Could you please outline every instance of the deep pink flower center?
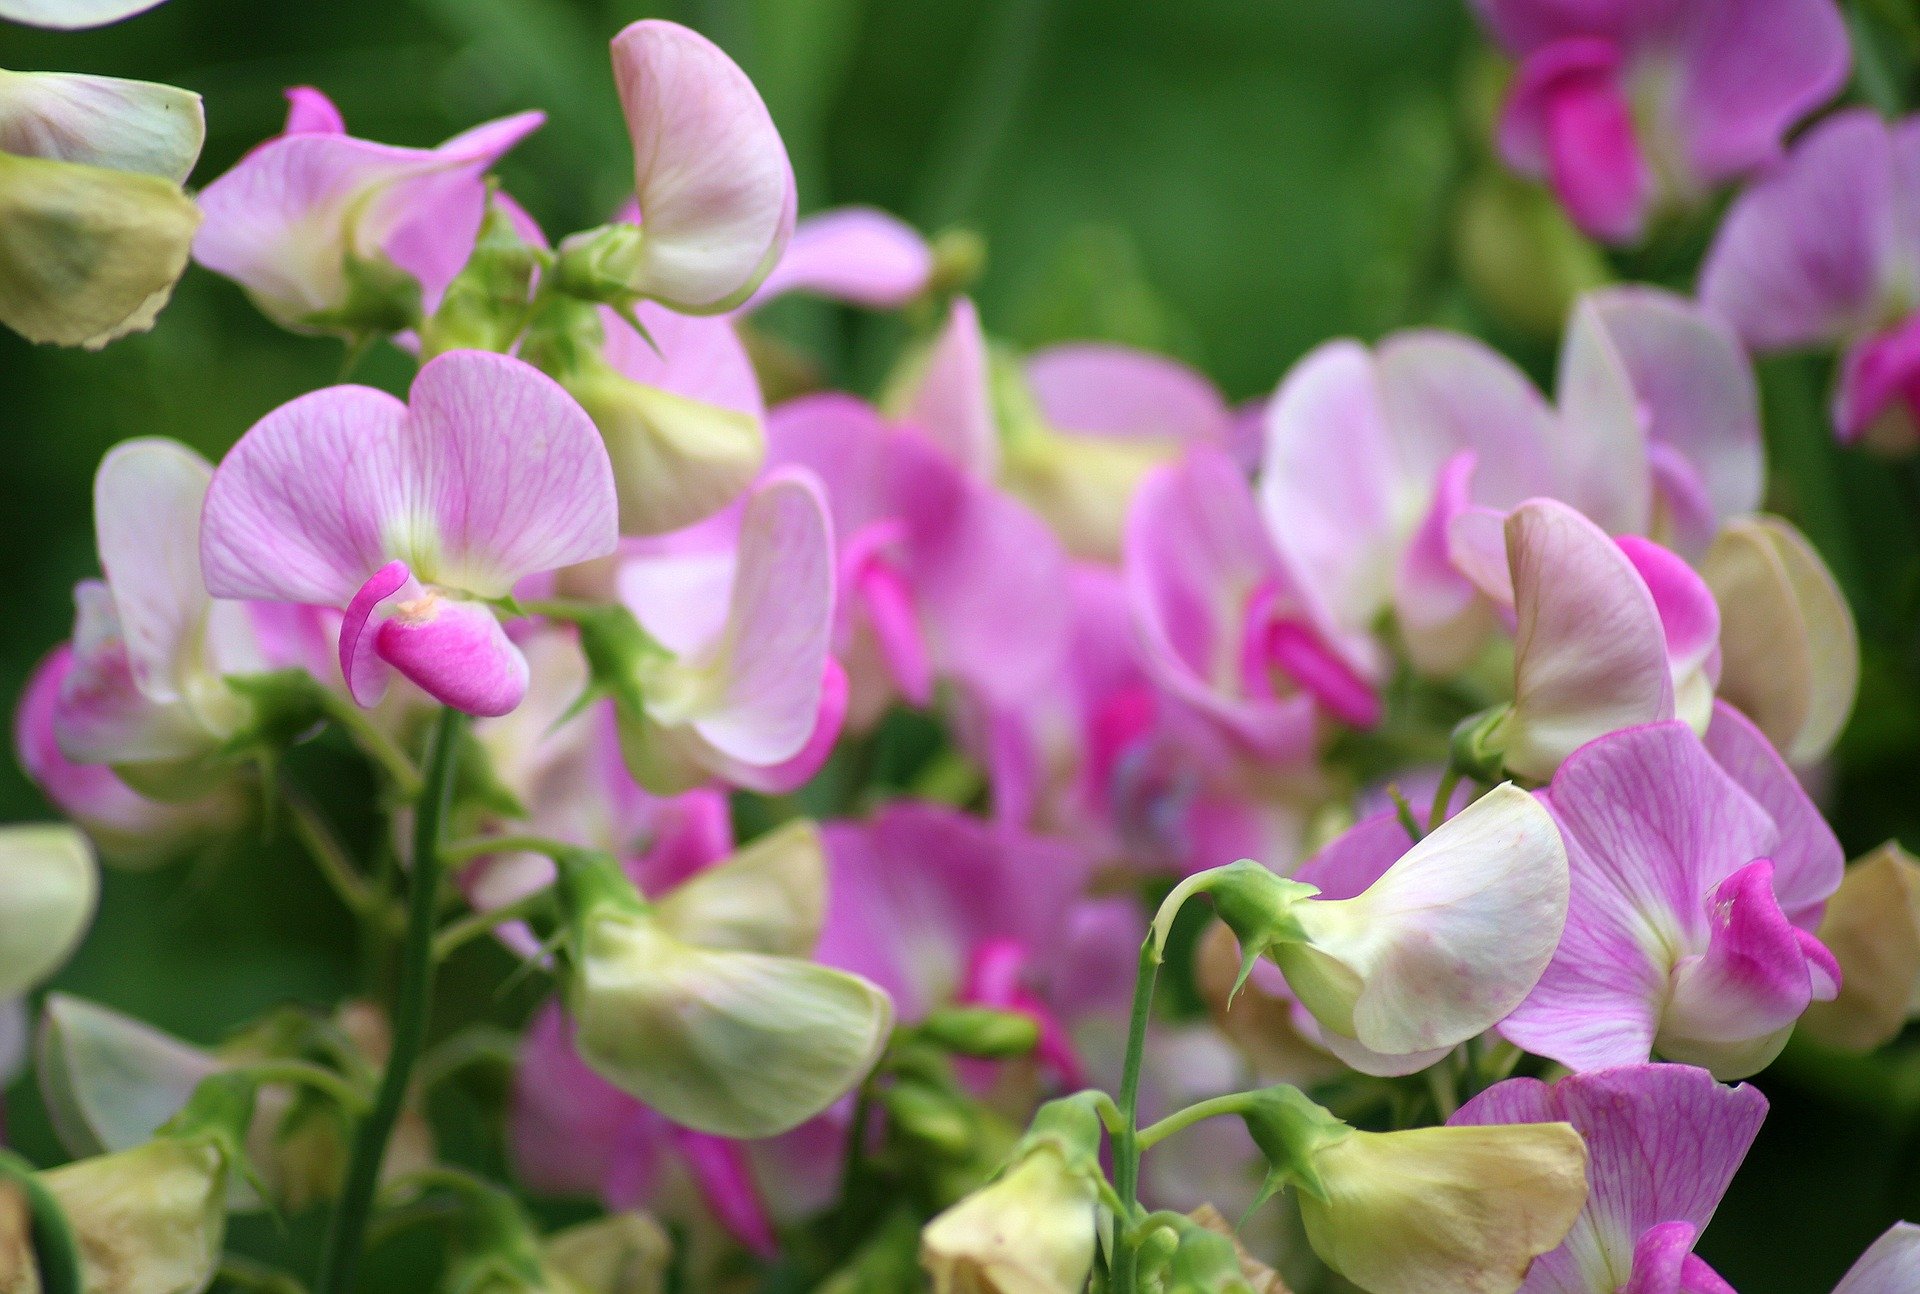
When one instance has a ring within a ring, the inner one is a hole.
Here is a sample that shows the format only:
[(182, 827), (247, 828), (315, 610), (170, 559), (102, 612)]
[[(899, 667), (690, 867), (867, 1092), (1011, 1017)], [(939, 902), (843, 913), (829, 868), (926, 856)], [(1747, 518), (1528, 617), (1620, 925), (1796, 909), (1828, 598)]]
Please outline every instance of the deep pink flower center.
[(1369, 683), (1330, 646), (1315, 628), (1289, 612), (1277, 583), (1269, 579), (1250, 594), (1242, 635), (1240, 661), (1241, 684), (1250, 699), (1272, 701), (1283, 695), (1276, 683), (1282, 680), (1311, 697), (1327, 714), (1353, 727), (1368, 728), (1380, 721), (1382, 704)]
[(897, 689), (911, 705), (926, 706), (932, 699), (932, 663), (902, 556), (906, 528), (896, 520), (884, 520), (865, 527), (850, 540), (842, 560), (842, 583), (872, 632), (883, 664)]
[(1584, 36), (1553, 43), (1530, 54), (1521, 69), (1516, 96), (1517, 108), (1532, 117), (1544, 152), (1547, 177), (1577, 225), (1600, 238), (1617, 241), (1630, 240), (1639, 234), (1653, 178), (1637, 139), (1632, 107), (1624, 88), (1622, 53), (1611, 39)]
[(1839, 434), (1848, 442), (1856, 440), (1889, 411), (1903, 409), (1908, 417), (1920, 422), (1920, 314), (1856, 346), (1848, 356), (1842, 382)]

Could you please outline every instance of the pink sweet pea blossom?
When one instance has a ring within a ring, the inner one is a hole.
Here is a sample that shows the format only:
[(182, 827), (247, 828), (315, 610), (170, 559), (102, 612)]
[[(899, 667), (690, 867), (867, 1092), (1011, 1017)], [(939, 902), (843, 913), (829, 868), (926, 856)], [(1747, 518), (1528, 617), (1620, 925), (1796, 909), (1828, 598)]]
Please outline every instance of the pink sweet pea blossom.
[(1788, 129), (1834, 95), (1845, 81), (1851, 55), (1846, 29), (1833, 0), (1611, 0), (1577, 4), (1566, 0), (1476, 0), (1485, 21), (1520, 64), (1499, 131), (1500, 150), (1513, 168), (1550, 183), (1576, 224), (1596, 239), (1627, 244), (1643, 237), (1651, 220), (1669, 209), (1698, 207), (1713, 189), (1775, 158)]
[(1737, 340), (1723, 323), (1678, 296), (1634, 286), (1591, 293), (1574, 310), (1560, 359), (1556, 403), (1551, 407), (1512, 363), (1473, 339), (1428, 330), (1395, 334), (1370, 351), (1351, 341), (1332, 341), (1309, 354), (1287, 375), (1266, 411), (1266, 444), (1259, 485), (1262, 509), (1280, 547), (1344, 628), (1365, 632), (1389, 609), (1414, 665), (1431, 673), (1452, 673), (1472, 659), (1493, 624), (1489, 609), (1451, 560), (1448, 532), (1453, 518), (1471, 506), (1511, 509), (1530, 496), (1559, 498), (1611, 533), (1649, 535), (1698, 561), (1720, 528), (1757, 510), (1765, 481), (1757, 387)]
[(1341, 632), (1319, 597), (1276, 545), (1243, 475), (1222, 450), (1200, 449), (1148, 476), (1133, 504), (1126, 531), (1125, 572), (1147, 673), (1173, 697), (1207, 716), (1248, 750), (1276, 763), (1300, 760), (1312, 753), (1323, 718), (1362, 728), (1378, 723), (1382, 710), (1376, 682), (1381, 666), (1364, 635)]
[(1575, 751), (1542, 794), (1566, 841), (1574, 884), (1565, 937), (1536, 989), (1501, 1027), (1513, 1042), (1579, 1070), (1644, 1061), (1653, 1052), (1732, 1078), (1754, 1073), (1769, 1063), (1810, 1001), (1831, 999), (1838, 987), (1838, 964), (1812, 932), (1843, 868), (1839, 846), (1785, 764), (1747, 720), (1722, 705), (1704, 743), (1682, 724), (1667, 722), (1615, 733)]
[(479, 715), (512, 711), (527, 690), (527, 663), (486, 602), (508, 596), (519, 579), (609, 554), (617, 543), (613, 484), (604, 448), (590, 421), (557, 385), (517, 359), (462, 350), (438, 357), (420, 369), (406, 403), (369, 388), (342, 385), (306, 395), (274, 411), (247, 432), (223, 461), (208, 492), (200, 545), (208, 589), (215, 594), (346, 608), (339, 644), (340, 666), (355, 699), (368, 706), (380, 699), (392, 667), (443, 703)]
[(1912, 440), (1920, 411), (1920, 211), (1920, 118), (1890, 124), (1866, 109), (1837, 113), (1808, 132), (1781, 163), (1735, 200), (1702, 269), (1700, 289), (1704, 304), (1724, 315), (1756, 351), (1834, 345), (1845, 349), (1831, 416), (1840, 439), (1850, 442), (1883, 425), (1893, 441)]
[(796, 400), (775, 410), (769, 422), (769, 463), (806, 468), (824, 482), (836, 546), (840, 597), (832, 641), (851, 683), (849, 722), (857, 730), (867, 729), (896, 695), (917, 707), (932, 703), (936, 682), (949, 681), (998, 705), (1020, 704), (1049, 677), (1066, 644), (1065, 563), (1059, 547), (1039, 520), (989, 485), (970, 477), (911, 427), (886, 424), (870, 407), (848, 396), (824, 395)]
[(684, 313), (721, 313), (742, 304), (780, 260), (794, 231), (797, 192), (786, 150), (761, 98), (746, 74), (707, 38), (672, 22), (646, 20), (629, 25), (612, 42), (613, 71), (635, 155), (635, 189), (642, 225), (638, 262), (628, 286), (636, 293)]
[(1545, 778), (1574, 749), (1611, 731), (1679, 717), (1703, 732), (1710, 717), (1718, 665), (1719, 610), (1706, 583), (1675, 554), (1635, 535), (1612, 539), (1569, 506), (1550, 500), (1529, 500), (1504, 518), (1482, 509), (1457, 516), (1448, 538), (1457, 566), (1469, 573), (1494, 603), (1514, 616), (1514, 701), (1499, 734), (1508, 767), (1528, 777)]
[[(384, 145), (347, 136), (339, 113), (318, 90), (289, 90), (290, 110), (285, 133), (261, 144), (199, 194), (204, 220), (194, 242), (194, 256), (203, 266), (238, 282), (266, 315), (294, 331), (358, 333), (373, 330), (398, 331), (413, 322), (405, 314), (430, 311), (469, 257), (486, 208), (485, 172), (545, 119), (534, 111), (479, 126), (429, 150)], [(395, 311), (394, 293), (404, 297), (407, 283), (418, 287), (414, 309)]]
[(1535, 1260), (1518, 1294), (1733, 1294), (1732, 1288), (1692, 1252), (1759, 1130), (1769, 1105), (1761, 1092), (1749, 1086), (1725, 1087), (1703, 1070), (1687, 1065), (1634, 1064), (1569, 1076), (1551, 1085), (1527, 1077), (1502, 1082), (1472, 1099), (1448, 1121), (1450, 1126), (1570, 1122), (1587, 1142), (1589, 1197), (1562, 1246)]
[(742, 310), (751, 311), (782, 295), (799, 292), (876, 310), (897, 309), (918, 298), (931, 283), (935, 267), (933, 252), (919, 232), (895, 216), (873, 207), (851, 206), (829, 209), (799, 220), (783, 255)]
[(740, 509), (627, 558), (617, 575), (618, 595), (653, 641), (653, 651), (633, 665), (641, 702), (619, 712), (620, 743), (635, 777), (659, 794), (676, 794), (718, 777), (732, 784), (770, 794), (789, 792), (814, 774), (830, 752), (847, 709), (847, 678), (831, 652), (836, 598), (835, 527), (818, 480), (802, 469), (778, 468), (750, 492)]

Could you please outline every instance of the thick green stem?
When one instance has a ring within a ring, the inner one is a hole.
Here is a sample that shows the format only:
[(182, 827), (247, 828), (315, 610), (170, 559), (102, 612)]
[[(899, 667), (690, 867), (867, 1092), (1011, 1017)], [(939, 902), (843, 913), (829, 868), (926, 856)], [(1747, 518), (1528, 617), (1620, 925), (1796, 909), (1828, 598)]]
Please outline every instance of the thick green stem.
[(1110, 1291), (1114, 1294), (1134, 1294), (1136, 1282), (1136, 1243), (1130, 1233), (1137, 1203), (1141, 1145), (1138, 1130), (1138, 1102), (1146, 1033), (1160, 961), (1151, 934), (1141, 949), (1131, 1011), (1120, 1098), (1120, 1129), (1114, 1140), (1114, 1186), (1128, 1214), (1115, 1220)]
[(374, 1107), (358, 1127), (344, 1186), (331, 1218), (315, 1288), (316, 1294), (346, 1294), (352, 1290), (388, 1142), (403, 1107), (414, 1067), (425, 1043), (434, 972), (434, 938), (442, 865), (440, 852), (442, 823), (451, 799), (457, 752), (464, 716), (448, 708), (442, 711), (434, 728), (424, 791), (416, 803), (413, 857), (409, 879), (408, 921), (393, 1017), (391, 1050)]

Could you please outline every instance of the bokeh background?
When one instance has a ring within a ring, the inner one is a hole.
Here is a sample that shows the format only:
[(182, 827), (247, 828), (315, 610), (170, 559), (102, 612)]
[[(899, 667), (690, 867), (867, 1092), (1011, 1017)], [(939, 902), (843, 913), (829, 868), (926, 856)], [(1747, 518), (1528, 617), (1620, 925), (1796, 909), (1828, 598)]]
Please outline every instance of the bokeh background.
[[(804, 211), (855, 200), (885, 206), (930, 231), (963, 225), (983, 235), (989, 258), (976, 291), (990, 330), (1020, 345), (1096, 336), (1166, 349), (1204, 367), (1236, 401), (1265, 393), (1298, 355), (1324, 338), (1436, 322), (1485, 334), (1546, 379), (1555, 341), (1524, 326), (1552, 280), (1498, 224), (1461, 229), (1462, 198), (1484, 183), (1485, 57), (1462, 0), (697, 0), (655, 5), (609, 0), (177, 0), (117, 28), (69, 35), (0, 27), (0, 67), (88, 71), (172, 82), (205, 95), (209, 138), (195, 181), (204, 183), (281, 124), (284, 86), (313, 83), (339, 102), (355, 135), (425, 146), (492, 115), (541, 106), (551, 120), (500, 168), (507, 187), (555, 234), (601, 221), (631, 182), (605, 42), (629, 20), (663, 15), (701, 29), (731, 51), (761, 86), (793, 152)], [(216, 456), (266, 410), (338, 376), (339, 343), (288, 336), (264, 322), (230, 283), (191, 269), (156, 331), (93, 354), (34, 348), (0, 334), (0, 694), (11, 703), (38, 656), (69, 632), (72, 583), (94, 572), (88, 498), (95, 462), (119, 438), (172, 435)], [(1867, 654), (1860, 708), (1825, 779), (1835, 824), (1851, 856), (1895, 835), (1920, 848), (1920, 471), (1835, 450), (1824, 425), (1825, 365), (1791, 357), (1762, 366), (1775, 505), (1817, 543), (1853, 601)], [(272, 838), (158, 874), (112, 874), (95, 934), (58, 983), (202, 1042), (283, 1000), (332, 1001), (357, 983), (349, 922), (296, 850)], [(1795, 1050), (1758, 1080), (1774, 1111), (1700, 1251), (1745, 1294), (1821, 1292), (1893, 1217), (1920, 1214), (1920, 1038), (1865, 1061)], [(807, 303), (782, 304), (770, 326), (817, 351), (839, 381), (870, 387), (898, 326)], [(56, 1156), (29, 1079), (6, 1096), (11, 1133), (29, 1155)], [(11, 761), (0, 761), (0, 818), (33, 819), (48, 810)], [(1507, 274), (1508, 298), (1461, 283), (1462, 246)], [(323, 748), (310, 755), (350, 809), (357, 793), (346, 761)], [(312, 1238), (251, 1222), (239, 1234), (261, 1250), (306, 1247)], [(1685, 274), (1685, 248), (1613, 269), (1661, 278)], [(408, 370), (395, 356), (372, 357), (355, 378), (398, 388)], [(1880, 65), (1852, 92), (1885, 101)], [(1558, 269), (1579, 278), (1606, 268), (1575, 256)]]

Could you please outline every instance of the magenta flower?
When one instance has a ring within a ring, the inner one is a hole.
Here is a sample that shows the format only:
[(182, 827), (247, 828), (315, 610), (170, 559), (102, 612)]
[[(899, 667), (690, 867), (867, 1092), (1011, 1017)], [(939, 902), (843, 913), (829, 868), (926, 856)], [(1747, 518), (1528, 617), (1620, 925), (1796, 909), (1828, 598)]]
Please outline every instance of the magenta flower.
[(1781, 164), (1735, 200), (1700, 273), (1703, 303), (1724, 315), (1756, 351), (1832, 345), (1846, 349), (1831, 414), (1840, 439), (1852, 442), (1883, 422), (1894, 438), (1911, 440), (1920, 414), (1920, 233), (1912, 214), (1920, 200), (1920, 119), (1889, 124), (1868, 110), (1839, 112), (1805, 134)]
[(642, 223), (638, 259), (627, 285), (633, 292), (685, 313), (721, 313), (742, 304), (780, 260), (793, 233), (796, 209), (795, 183), (785, 148), (762, 100), (746, 74), (713, 43), (688, 28), (660, 20), (646, 20), (629, 25), (611, 42), (615, 81), (635, 153), (635, 191)]
[(819, 770), (838, 736), (847, 706), (847, 678), (831, 652), (836, 599), (835, 528), (818, 481), (805, 470), (777, 469), (749, 493), (741, 508), (626, 559), (617, 575), (618, 594), (653, 642), (631, 666), (639, 701), (619, 707), (619, 736), (628, 766), (641, 783), (661, 794), (678, 794), (718, 777), (734, 785), (775, 795), (793, 790)]
[(290, 330), (314, 332), (401, 331), (431, 309), (469, 256), (485, 213), (485, 171), (544, 120), (542, 112), (523, 113), (477, 127), (430, 151), (384, 145), (347, 136), (338, 111), (317, 89), (289, 90), (290, 110), (285, 132), (257, 147), (199, 195), (205, 218), (193, 245), (200, 264), (239, 283), (264, 313)]
[(217, 597), (253, 598), (345, 608), (338, 654), (354, 699), (371, 706), (384, 692), (390, 666), (445, 704), (476, 714), (503, 714), (517, 706), (528, 685), (527, 661), (504, 632), (488, 600), (506, 598), (521, 578), (608, 555), (617, 543), (613, 482), (601, 438), (583, 412), (550, 380), (510, 357), (465, 351), (442, 355), (421, 368), (406, 403), (369, 388), (342, 385), (301, 397), (266, 416), (242, 437), (215, 473), (202, 522), (201, 551), (208, 589)]
[(1769, 1108), (1764, 1095), (1750, 1086), (1725, 1087), (1703, 1070), (1687, 1065), (1633, 1064), (1569, 1076), (1551, 1085), (1529, 1078), (1506, 1080), (1473, 1098), (1448, 1121), (1450, 1126), (1569, 1122), (1584, 1137), (1588, 1152), (1589, 1197), (1562, 1246), (1536, 1259), (1518, 1294), (1733, 1294), (1732, 1288), (1692, 1252), (1754, 1139)]
[(1573, 879), (1566, 933), (1536, 989), (1500, 1028), (1510, 1041), (1581, 1071), (1643, 1061), (1651, 1054), (1705, 1067), (1723, 1079), (1753, 1074), (1772, 1060), (1810, 1001), (1830, 999), (1838, 989), (1839, 965), (1812, 932), (1843, 870), (1839, 845), (1785, 764), (1747, 720), (1722, 705), (1704, 743), (1680, 723), (1657, 724), (1615, 733), (1575, 751), (1542, 794), (1565, 838)]
[(1499, 130), (1500, 149), (1511, 167), (1549, 183), (1576, 224), (1595, 238), (1620, 244), (1644, 237), (1650, 221), (1669, 209), (1698, 207), (1713, 189), (1774, 159), (1789, 128), (1832, 97), (1845, 82), (1851, 54), (1846, 28), (1833, 0), (1621, 0), (1574, 4), (1564, 0), (1476, 0), (1484, 20), (1520, 64)]
[(936, 1007), (964, 1004), (1028, 1013), (1040, 1027), (1039, 1057), (1069, 1089), (1086, 1081), (1071, 1031), (1073, 1016), (1124, 986), (1143, 928), (1129, 903), (1132, 938), (1117, 959), (1093, 953), (1110, 945), (1101, 935), (1113, 917), (1103, 905), (1079, 900), (1089, 870), (1084, 856), (1060, 842), (987, 823), (943, 806), (897, 801), (866, 822), (827, 822), (822, 832), (829, 859), (828, 910), (816, 959), (864, 976), (887, 990), (902, 1023), (915, 1023)]
[(806, 468), (824, 483), (833, 525), (840, 595), (832, 642), (851, 683), (849, 722), (857, 731), (871, 725), (894, 696), (920, 707), (932, 702), (936, 683), (947, 680), (998, 704), (1019, 704), (1049, 677), (1066, 644), (1065, 558), (1044, 525), (1007, 496), (968, 475), (910, 427), (887, 425), (869, 406), (847, 396), (824, 395), (796, 400), (774, 411), (769, 422), (769, 464)]
[(1530, 499), (1505, 517), (1484, 509), (1459, 514), (1449, 531), (1448, 545), (1457, 568), (1466, 572), (1498, 607), (1514, 617), (1514, 701), (1495, 738), (1509, 768), (1528, 777), (1545, 778), (1575, 749), (1612, 731), (1679, 717), (1702, 733), (1709, 722), (1718, 667), (1719, 610), (1709, 588), (1675, 553), (1634, 535), (1613, 539), (1565, 503)]
[(1124, 569), (1147, 672), (1171, 696), (1201, 712), (1250, 750), (1274, 761), (1297, 760), (1311, 753), (1324, 718), (1364, 729), (1380, 720), (1382, 706), (1374, 683), (1381, 666), (1364, 635), (1340, 632), (1314, 588), (1303, 581), (1273, 538), (1241, 473), (1223, 451), (1202, 449), (1149, 475), (1136, 498), (1127, 525)]

